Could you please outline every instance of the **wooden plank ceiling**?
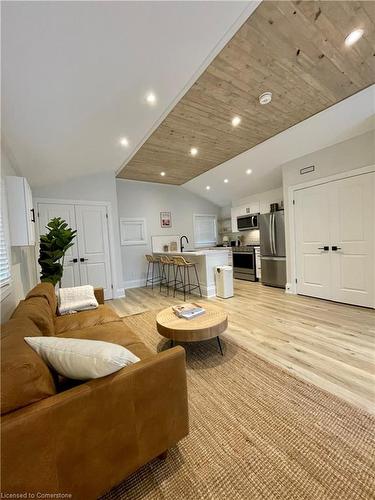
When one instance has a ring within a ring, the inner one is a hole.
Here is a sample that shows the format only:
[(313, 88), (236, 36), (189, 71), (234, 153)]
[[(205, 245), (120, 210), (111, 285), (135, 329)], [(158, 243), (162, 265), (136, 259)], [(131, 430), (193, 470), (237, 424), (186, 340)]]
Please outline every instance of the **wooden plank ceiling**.
[[(375, 1), (263, 1), (154, 132), (118, 174), (121, 178), (180, 185), (355, 93), (375, 82)], [(356, 28), (363, 28), (366, 34), (354, 45), (348, 48), (344, 43), (345, 37)], [(264, 91), (272, 91), (273, 97), (271, 104), (260, 106), (258, 98)], [(235, 129), (230, 122), (235, 115), (241, 116), (241, 124)], [(198, 156), (192, 157), (189, 153), (191, 147), (199, 148)], [(159, 175), (161, 171), (167, 172), (164, 178)]]

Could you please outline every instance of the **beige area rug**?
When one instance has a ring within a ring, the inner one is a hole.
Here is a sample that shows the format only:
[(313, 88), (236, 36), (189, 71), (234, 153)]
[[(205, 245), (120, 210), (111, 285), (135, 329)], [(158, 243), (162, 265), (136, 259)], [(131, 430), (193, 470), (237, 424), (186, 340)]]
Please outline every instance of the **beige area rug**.
[[(220, 356), (216, 340), (186, 345), (190, 420), (190, 434), (171, 450), (166, 461), (155, 460), (134, 474), (106, 495), (105, 499), (235, 500), (278, 499), (292, 500), (317, 499), (351, 500), (375, 498), (374, 443), (375, 417), (324, 391), (295, 377), (286, 371), (223, 339), (224, 357)], [(165, 348), (169, 345), (155, 330), (155, 310), (126, 318), (125, 322), (142, 336), (145, 343), (156, 351)]]

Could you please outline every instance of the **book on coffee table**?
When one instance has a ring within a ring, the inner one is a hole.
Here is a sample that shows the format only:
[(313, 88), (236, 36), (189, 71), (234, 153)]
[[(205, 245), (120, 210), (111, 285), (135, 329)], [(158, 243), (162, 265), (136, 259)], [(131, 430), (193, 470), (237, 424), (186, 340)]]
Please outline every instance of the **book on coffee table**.
[(171, 307), (176, 315), (181, 318), (190, 319), (201, 315), (205, 313), (205, 309), (198, 304), (194, 303), (186, 303), (188, 304), (183, 304)]

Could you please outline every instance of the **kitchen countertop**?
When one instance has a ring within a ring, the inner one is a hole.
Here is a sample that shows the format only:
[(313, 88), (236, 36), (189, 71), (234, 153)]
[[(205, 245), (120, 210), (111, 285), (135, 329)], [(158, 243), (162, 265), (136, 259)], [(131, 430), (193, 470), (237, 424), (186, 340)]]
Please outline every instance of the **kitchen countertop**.
[(167, 255), (172, 255), (193, 256), (204, 256), (218, 254), (227, 253), (230, 251), (230, 247), (224, 248), (226, 247), (211, 249), (207, 249), (188, 251), (178, 252), (180, 251), (171, 252), (173, 251), (163, 252), (164, 251), (158, 252), (153, 252), (154, 254)]

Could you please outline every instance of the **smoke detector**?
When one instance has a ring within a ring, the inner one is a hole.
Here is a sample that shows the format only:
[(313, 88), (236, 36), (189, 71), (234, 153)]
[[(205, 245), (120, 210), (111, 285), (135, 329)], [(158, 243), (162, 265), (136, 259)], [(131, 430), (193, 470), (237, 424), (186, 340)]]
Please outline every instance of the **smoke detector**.
[(270, 103), (272, 99), (272, 92), (263, 92), (259, 97), (259, 102), (261, 105), (265, 105)]

